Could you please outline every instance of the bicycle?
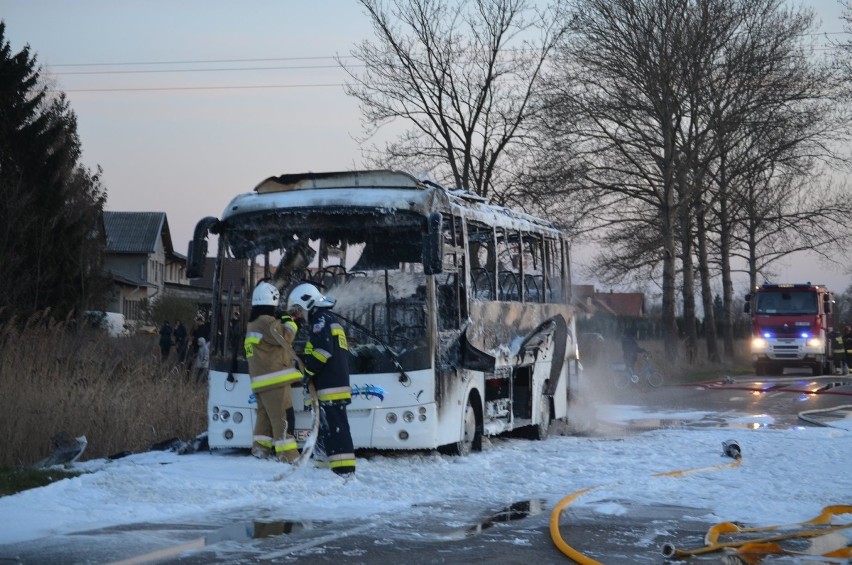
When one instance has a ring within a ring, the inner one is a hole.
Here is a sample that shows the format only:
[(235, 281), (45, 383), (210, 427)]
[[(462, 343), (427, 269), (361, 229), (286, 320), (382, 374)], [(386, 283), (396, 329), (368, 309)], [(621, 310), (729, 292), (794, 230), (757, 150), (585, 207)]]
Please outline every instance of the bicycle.
[(653, 388), (658, 388), (663, 384), (664, 380), (663, 376), (660, 372), (656, 370), (651, 362), (649, 354), (645, 353), (640, 356), (641, 365), (637, 371), (629, 371), (624, 364), (617, 364), (613, 365), (614, 373), (614, 382), (616, 387), (622, 389), (632, 385), (637, 385), (644, 381), (649, 386)]

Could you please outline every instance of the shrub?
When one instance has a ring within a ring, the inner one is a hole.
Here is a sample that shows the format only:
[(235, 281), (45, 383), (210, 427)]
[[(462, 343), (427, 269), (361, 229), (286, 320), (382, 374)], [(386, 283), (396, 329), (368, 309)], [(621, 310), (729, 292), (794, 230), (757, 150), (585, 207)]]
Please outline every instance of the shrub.
[(7, 322), (0, 331), (0, 442), (4, 447), (0, 455), (0, 466), (30, 465), (49, 455), (52, 449), (51, 438), (62, 431), (71, 437), (86, 436), (88, 445), (81, 459), (99, 458), (124, 451), (145, 451), (154, 443), (175, 437), (186, 440), (193, 438), (206, 429), (206, 386), (197, 386), (171, 363), (160, 363), (157, 336), (146, 335), (112, 338), (103, 332), (86, 328), (74, 329), (68, 324), (57, 322), (43, 314), (34, 316), (25, 323)]

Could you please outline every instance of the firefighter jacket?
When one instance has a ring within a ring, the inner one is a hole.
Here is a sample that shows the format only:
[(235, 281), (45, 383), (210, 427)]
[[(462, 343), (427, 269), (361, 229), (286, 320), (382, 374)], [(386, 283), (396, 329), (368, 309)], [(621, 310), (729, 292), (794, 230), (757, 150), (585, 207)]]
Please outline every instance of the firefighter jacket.
[(285, 324), (269, 315), (262, 315), (248, 323), (244, 345), (251, 381), (251, 390), (256, 393), (282, 387), (287, 384), (299, 381), (303, 377), (294, 365), (295, 357), (292, 346), (296, 331), (296, 324), (291, 320)]
[(831, 346), (832, 356), (837, 359), (845, 360), (846, 350), (846, 345), (845, 340), (843, 335), (836, 331), (830, 333), (831, 342)]
[(344, 329), (334, 314), (325, 309), (317, 308), (311, 312), (309, 323), (310, 324), (308, 341), (305, 347), (304, 360), (306, 377), (313, 380), (320, 402), (347, 404), (351, 403), (351, 394), (349, 374), (348, 344)]

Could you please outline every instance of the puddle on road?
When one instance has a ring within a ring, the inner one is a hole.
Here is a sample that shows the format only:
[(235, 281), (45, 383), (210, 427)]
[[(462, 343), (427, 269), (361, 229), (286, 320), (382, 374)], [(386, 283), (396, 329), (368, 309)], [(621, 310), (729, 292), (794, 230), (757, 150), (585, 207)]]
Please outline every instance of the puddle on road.
[(540, 514), (546, 510), (546, 501), (543, 499), (533, 499), (516, 502), (488, 516), (479, 522), (473, 525), (446, 533), (441, 536), (446, 539), (458, 539), (465, 538), (477, 535), (490, 528), (496, 524), (520, 520)]
[(670, 419), (656, 417), (643, 419), (634, 419), (623, 422), (624, 427), (629, 431), (637, 432), (669, 428), (681, 427), (756, 430), (761, 428), (772, 429), (788, 429), (789, 425), (763, 421), (759, 419), (751, 420), (746, 419), (735, 421), (718, 418), (707, 418), (699, 420), (690, 420), (674, 418)]
[(205, 536), (205, 545), (210, 545), (226, 541), (235, 541), (242, 542), (254, 539), (260, 539), (291, 534), (302, 531), (314, 529), (320, 523), (314, 522), (267, 520), (255, 520), (250, 522), (242, 522), (223, 527)]

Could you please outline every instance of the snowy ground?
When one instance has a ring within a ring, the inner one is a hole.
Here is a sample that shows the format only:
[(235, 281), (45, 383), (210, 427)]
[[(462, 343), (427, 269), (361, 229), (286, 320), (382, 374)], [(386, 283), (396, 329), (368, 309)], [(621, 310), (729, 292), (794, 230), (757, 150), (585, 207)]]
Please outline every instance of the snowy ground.
[[(286, 468), (279, 463), (258, 460), (244, 454), (148, 452), (113, 461), (97, 460), (75, 464), (84, 475), (0, 499), (0, 545), (124, 524), (186, 520), (196, 516), (251, 507), (267, 508), (281, 519), (318, 520), (357, 519), (410, 511), (414, 508), (460, 500), (499, 508), (520, 500), (543, 499), (549, 509), (570, 492), (597, 486), (571, 505), (574, 510), (606, 516), (622, 516), (632, 508), (663, 503), (701, 510), (700, 515), (709, 522), (732, 521), (761, 525), (795, 523), (815, 517), (825, 505), (852, 503), (852, 431), (849, 420), (833, 421), (829, 427), (773, 428), (770, 415), (731, 416), (736, 425), (728, 429), (683, 427), (617, 435), (555, 436), (541, 443), (518, 439), (492, 439), (484, 451), (462, 459), (433, 454), (376, 455), (358, 460), (357, 478), (345, 481), (326, 470), (303, 467), (280, 482), (273, 479)], [(685, 422), (705, 418), (706, 412), (645, 412), (641, 407), (611, 404), (597, 407), (597, 417), (615, 424), (631, 419), (674, 419)], [(722, 442), (733, 439), (742, 447), (743, 464), (736, 468), (720, 467), (731, 460), (722, 455)], [(654, 476), (672, 470), (721, 466), (675, 478)]]

